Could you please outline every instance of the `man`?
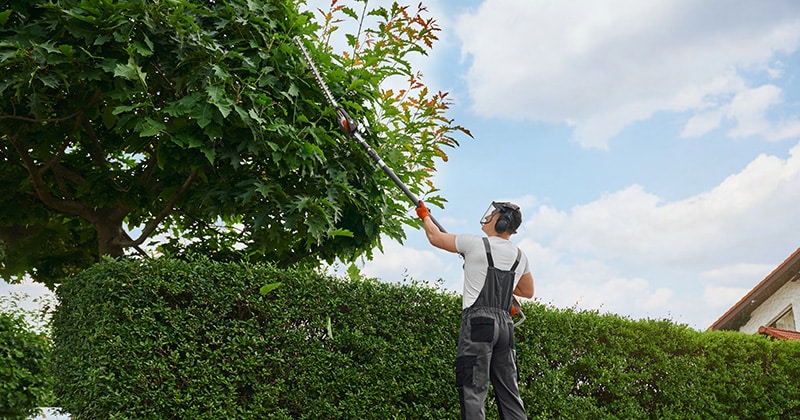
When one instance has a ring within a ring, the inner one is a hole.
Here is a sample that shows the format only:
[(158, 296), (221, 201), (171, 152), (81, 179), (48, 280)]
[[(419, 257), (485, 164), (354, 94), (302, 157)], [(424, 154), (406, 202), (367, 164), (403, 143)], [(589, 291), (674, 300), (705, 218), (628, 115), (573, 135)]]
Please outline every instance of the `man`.
[(501, 419), (527, 419), (519, 392), (513, 325), (510, 315), (512, 295), (528, 298), (533, 297), (534, 287), (527, 257), (509, 239), (521, 224), (522, 216), (518, 206), (508, 202), (493, 202), (480, 222), (486, 237), (464, 234), (455, 235), (443, 232), (437, 227), (424, 204), (421, 200), (416, 210), (423, 223), (428, 240), (433, 246), (454, 253), (460, 253), (464, 259), (464, 279), (462, 305), (462, 314), (456, 363), (456, 384), (458, 388), (462, 419), (483, 419), (485, 415), (484, 407), (490, 379), (494, 389)]

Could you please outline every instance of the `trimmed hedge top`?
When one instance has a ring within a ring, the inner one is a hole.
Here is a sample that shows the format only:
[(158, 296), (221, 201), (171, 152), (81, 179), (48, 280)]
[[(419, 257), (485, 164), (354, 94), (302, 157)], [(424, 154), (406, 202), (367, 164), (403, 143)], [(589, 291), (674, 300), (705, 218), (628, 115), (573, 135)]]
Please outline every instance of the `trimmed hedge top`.
[[(53, 319), (56, 392), (60, 405), (75, 418), (217, 419), (222, 418), (352, 419), (356, 418), (455, 419), (460, 417), (453, 370), (460, 317), (460, 296), (417, 283), (391, 284), (365, 279), (340, 279), (307, 270), (281, 270), (271, 266), (161, 260), (104, 262), (62, 283), (57, 293), (60, 303)], [(522, 304), (528, 319), (516, 332), (522, 396), (531, 418), (683, 418), (800, 418), (800, 342), (786, 342), (728, 332), (700, 332), (666, 321), (633, 321), (613, 315), (555, 309), (532, 303)], [(264, 295), (258, 292), (263, 286), (280, 284)], [(496, 408), (489, 407), (487, 418), (497, 418)]]
[[(54, 317), (55, 364), (58, 380), (57, 393), (62, 407), (76, 418), (394, 418), (446, 418), (457, 409), (457, 393), (449, 378), (459, 323), (458, 297), (424, 287), (337, 279), (310, 271), (279, 270), (274, 267), (160, 260), (105, 262), (63, 283), (58, 290), (60, 304)], [(278, 282), (282, 284), (266, 295), (259, 294), (261, 286)]]

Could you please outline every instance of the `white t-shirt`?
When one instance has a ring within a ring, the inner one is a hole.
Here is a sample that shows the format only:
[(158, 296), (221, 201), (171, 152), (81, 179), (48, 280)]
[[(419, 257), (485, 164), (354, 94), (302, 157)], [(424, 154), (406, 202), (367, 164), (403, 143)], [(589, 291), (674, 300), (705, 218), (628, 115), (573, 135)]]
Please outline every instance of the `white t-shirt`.
[[(457, 234), (456, 239), (456, 248), (464, 257), (464, 273), (462, 309), (470, 307), (477, 299), (484, 285), (488, 266), (488, 262), (482, 237), (470, 234)], [(516, 245), (510, 241), (497, 236), (490, 236), (489, 240), (494, 266), (501, 270), (509, 270), (516, 260), (518, 249)], [(523, 275), (530, 272), (529, 261), (523, 252), (515, 272), (514, 288)]]

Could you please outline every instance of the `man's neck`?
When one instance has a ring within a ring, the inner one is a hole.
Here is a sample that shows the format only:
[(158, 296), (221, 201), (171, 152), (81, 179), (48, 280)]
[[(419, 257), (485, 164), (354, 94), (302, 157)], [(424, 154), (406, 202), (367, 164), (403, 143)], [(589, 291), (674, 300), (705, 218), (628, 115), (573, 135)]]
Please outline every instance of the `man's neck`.
[(507, 233), (497, 233), (488, 235), (490, 237), (498, 237), (506, 240), (510, 240), (510, 238), (511, 234)]

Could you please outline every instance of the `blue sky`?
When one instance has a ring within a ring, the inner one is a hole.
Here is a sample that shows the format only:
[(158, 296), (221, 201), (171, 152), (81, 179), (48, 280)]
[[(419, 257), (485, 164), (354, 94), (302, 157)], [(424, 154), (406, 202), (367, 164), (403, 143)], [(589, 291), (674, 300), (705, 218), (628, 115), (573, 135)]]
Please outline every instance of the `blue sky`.
[[(800, 45), (800, 3), (793, 1), (479, 1), (436, 0), (424, 2), (442, 30), (432, 53), (417, 62), (430, 88), (451, 92), (451, 117), (470, 130), (476, 139), (460, 138), (461, 146), (449, 152), (449, 162), (439, 165), (435, 183), (448, 200), (447, 208), (431, 210), (449, 231), (480, 234), (478, 220), (491, 200), (513, 200), (522, 206), (525, 221), (520, 233), (511, 238), (531, 257), (537, 300), (553, 306), (597, 310), (634, 318), (669, 319), (703, 331), (800, 246)], [(385, 253), (360, 264), (365, 274), (393, 282), (405, 276), (429, 280), (442, 278), (445, 287), (460, 291), (460, 259), (428, 245), (422, 232), (410, 230), (405, 244), (385, 243)]]
[[(470, 130), (475, 138), (459, 137), (460, 147), (448, 151), (449, 161), (439, 165), (435, 183), (448, 202), (445, 209), (431, 208), (433, 214), (451, 232), (480, 234), (478, 220), (492, 200), (512, 200), (523, 206), (524, 224), (513, 240), (530, 256), (538, 301), (557, 307), (598, 310), (634, 318), (669, 319), (703, 331), (800, 246), (800, 3), (795, 0), (701, 1), (580, 0), (571, 1), (430, 0), (423, 2), (442, 30), (431, 54), (415, 61), (429, 87), (451, 93), (450, 117)], [(385, 253), (359, 264), (365, 274), (393, 282), (408, 276), (420, 280), (442, 279), (445, 288), (461, 291), (461, 262), (458, 257), (430, 247), (422, 232), (409, 229), (406, 243), (384, 242)], [(38, 285), (1, 285), (0, 290), (41, 294)], [(311, 8), (330, 1), (310, 1)]]

